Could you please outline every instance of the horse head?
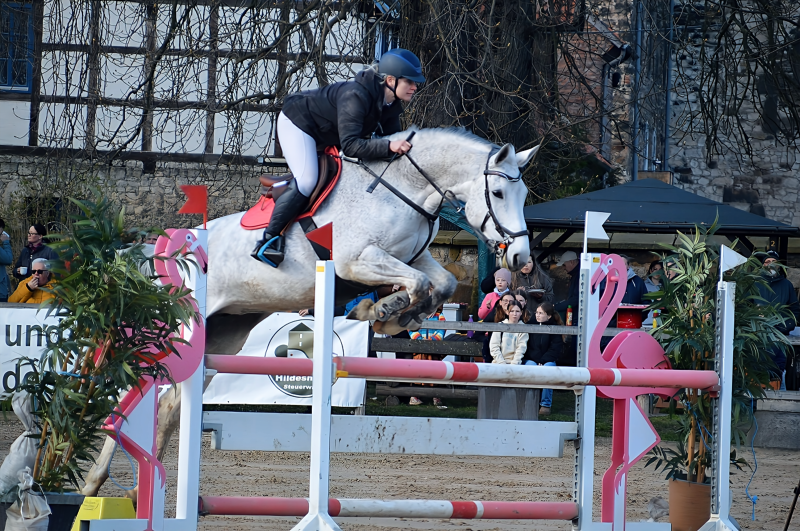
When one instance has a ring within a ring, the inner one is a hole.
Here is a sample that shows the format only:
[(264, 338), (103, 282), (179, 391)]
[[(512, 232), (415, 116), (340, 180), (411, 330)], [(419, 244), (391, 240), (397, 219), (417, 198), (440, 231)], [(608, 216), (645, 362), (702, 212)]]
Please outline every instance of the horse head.
[(521, 269), (526, 263), (530, 254), (528, 235), (523, 210), (528, 190), (521, 178), (521, 171), (538, 151), (539, 146), (517, 153), (513, 145), (505, 144), (501, 149), (493, 148), (485, 164), (482, 177), (479, 181), (481, 192), (474, 191), (472, 201), (466, 201), (465, 212), (468, 221), (491, 250), (504, 258), (509, 269), (513, 271)]

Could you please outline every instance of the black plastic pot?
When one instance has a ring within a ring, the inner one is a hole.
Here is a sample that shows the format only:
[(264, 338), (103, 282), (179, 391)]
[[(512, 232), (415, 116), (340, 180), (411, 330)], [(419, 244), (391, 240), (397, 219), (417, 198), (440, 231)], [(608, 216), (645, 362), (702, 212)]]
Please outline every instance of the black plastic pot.
[[(51, 493), (46, 495), (51, 511), (48, 523), (48, 531), (70, 531), (84, 499), (84, 495), (72, 493), (60, 494), (55, 494)], [(13, 499), (6, 497), (0, 503), (0, 529), (4, 529), (6, 522), (6, 511), (13, 503)]]

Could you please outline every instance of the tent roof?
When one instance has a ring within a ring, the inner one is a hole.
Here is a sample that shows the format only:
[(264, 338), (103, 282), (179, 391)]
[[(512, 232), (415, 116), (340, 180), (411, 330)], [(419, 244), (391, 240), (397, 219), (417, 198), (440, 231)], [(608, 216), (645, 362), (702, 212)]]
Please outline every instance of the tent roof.
[(702, 197), (654, 179), (645, 179), (571, 197), (525, 207), (524, 212), (527, 225), (538, 228), (563, 228), (583, 230), (585, 211), (607, 212), (612, 214), (603, 227), (610, 232), (638, 232), (671, 233), (677, 230), (690, 231), (695, 224), (710, 226), (718, 215), (721, 226), (717, 234), (746, 235), (800, 235), (800, 229)]

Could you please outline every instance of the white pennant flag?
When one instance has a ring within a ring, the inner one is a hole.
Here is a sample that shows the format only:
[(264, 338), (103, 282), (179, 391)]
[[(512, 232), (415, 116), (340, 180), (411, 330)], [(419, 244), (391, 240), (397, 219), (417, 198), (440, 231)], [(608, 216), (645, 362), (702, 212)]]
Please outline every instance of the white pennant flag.
[(610, 217), (610, 213), (586, 211), (585, 215), (584, 238), (583, 252), (587, 253), (587, 240), (589, 239), (609, 241), (609, 238), (603, 227), (604, 222)]
[(725, 245), (721, 245), (720, 256), (720, 281), (722, 281), (723, 273), (740, 265), (746, 262), (748, 259)]

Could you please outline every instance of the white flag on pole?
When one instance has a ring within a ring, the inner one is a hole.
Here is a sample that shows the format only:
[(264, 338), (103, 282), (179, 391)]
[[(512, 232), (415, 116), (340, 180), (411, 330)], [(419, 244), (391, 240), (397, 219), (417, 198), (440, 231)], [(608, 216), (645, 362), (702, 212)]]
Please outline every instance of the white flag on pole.
[(609, 238), (603, 227), (604, 222), (610, 217), (610, 213), (586, 211), (585, 215), (585, 219), (583, 247), (583, 252), (587, 253), (587, 243), (588, 239), (601, 240), (609, 241)]
[(604, 222), (610, 217), (610, 213), (587, 211), (585, 215), (585, 234), (587, 239), (608, 240), (609, 238), (603, 227)]
[(720, 256), (720, 282), (722, 279), (722, 275), (724, 272), (734, 268), (746, 262), (748, 259), (725, 245), (721, 245)]

